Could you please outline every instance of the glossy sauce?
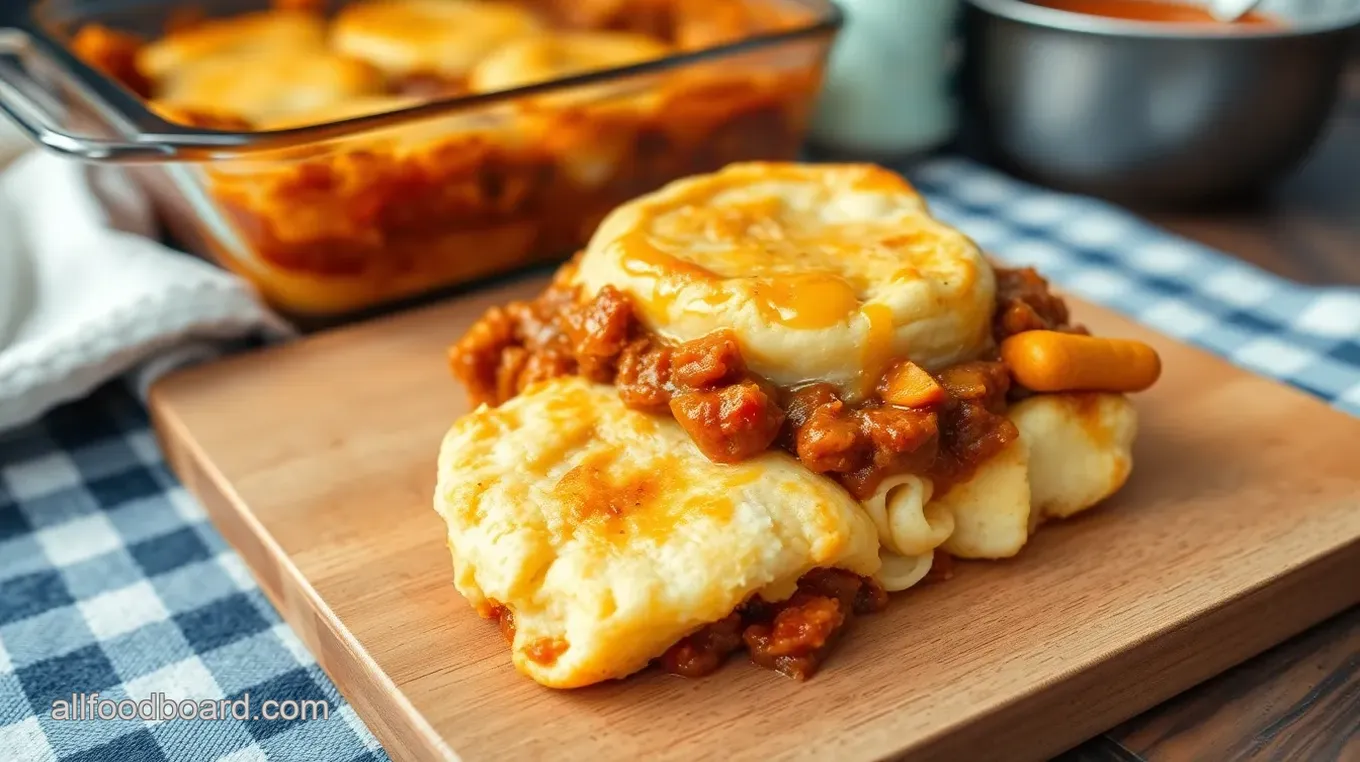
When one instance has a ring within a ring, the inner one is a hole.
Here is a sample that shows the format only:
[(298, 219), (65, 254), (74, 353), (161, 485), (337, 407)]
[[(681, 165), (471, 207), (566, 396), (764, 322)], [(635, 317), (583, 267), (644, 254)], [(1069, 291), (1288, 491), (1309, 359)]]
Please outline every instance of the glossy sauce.
[[(663, 322), (682, 288), (695, 283), (707, 283), (711, 291), (698, 300), (709, 307), (717, 307), (732, 297), (731, 292), (723, 289), (724, 282), (746, 282), (750, 284), (751, 298), (766, 322), (796, 329), (820, 330), (845, 322), (857, 311), (861, 304), (855, 288), (843, 277), (835, 273), (818, 271), (747, 278), (725, 278), (706, 268), (657, 249), (644, 232), (636, 231), (620, 238), (621, 267), (627, 274), (650, 282), (652, 290), (648, 298), (640, 300), (640, 306), (649, 317)], [(756, 253), (740, 253), (755, 258)]]
[(555, 664), (558, 658), (569, 649), (569, 642), (558, 638), (540, 638), (528, 644), (525, 650), (526, 658), (538, 664), (549, 667)]
[(814, 330), (827, 328), (845, 322), (861, 305), (854, 288), (842, 278), (834, 274), (813, 272), (753, 280), (753, 300), (763, 316), (768, 322), (796, 329)]
[[(883, 478), (900, 473), (917, 473), (932, 479), (940, 495), (1020, 435), (1003, 413), (1010, 384), (1006, 369), (995, 360), (967, 362), (941, 369), (932, 379), (946, 390), (921, 408), (896, 407), (871, 394), (847, 401), (828, 383), (781, 390), (748, 370), (736, 337), (726, 330), (677, 344), (649, 334), (639, 318), (631, 298), (609, 285), (585, 301), (579, 288), (562, 278), (533, 301), (490, 310), (450, 351), (451, 371), (466, 385), (471, 404), (501, 405), (536, 381), (576, 373), (617, 387), (625, 406), (672, 417), (703, 455), (715, 463), (739, 463), (779, 446), (814, 471), (828, 475), (862, 500), (871, 496)], [(672, 469), (645, 475), (585, 468), (565, 476), (555, 489), (573, 506), (576, 520), (618, 522), (624, 537), (671, 532), (684, 517), (732, 511), (729, 484), (715, 484), (700, 506), (655, 504), (657, 494), (644, 480), (683, 478)], [(867, 324), (866, 361), (877, 364), (891, 353), (891, 314), (888, 306), (872, 302), (859, 313)], [(1049, 329), (1059, 327), (1033, 309), (1025, 325)], [(869, 392), (878, 386), (879, 377), (860, 379)], [(1008, 307), (1013, 299), (1009, 287), (997, 293)], [(1031, 284), (1028, 278), (998, 277), (998, 281)]]
[(861, 395), (867, 395), (893, 359), (895, 319), (891, 308), (883, 303), (864, 304), (860, 311), (868, 322), (868, 330), (863, 349), (862, 372), (859, 391)]
[(651, 320), (663, 321), (681, 289), (692, 282), (714, 281), (716, 277), (712, 272), (659, 251), (642, 231), (637, 231), (621, 238), (618, 244), (622, 249), (621, 265), (623, 270), (628, 274), (647, 281), (652, 287), (651, 298), (641, 301), (639, 305)]
[(1254, 11), (1247, 14), (1231, 25), (1217, 21), (1205, 8), (1186, 3), (1157, 0), (1029, 0), (1033, 4), (1070, 12), (1132, 21), (1189, 24), (1208, 24), (1226, 27), (1231, 26), (1259, 27), (1263, 26), (1282, 27), (1283, 23), (1271, 16)]

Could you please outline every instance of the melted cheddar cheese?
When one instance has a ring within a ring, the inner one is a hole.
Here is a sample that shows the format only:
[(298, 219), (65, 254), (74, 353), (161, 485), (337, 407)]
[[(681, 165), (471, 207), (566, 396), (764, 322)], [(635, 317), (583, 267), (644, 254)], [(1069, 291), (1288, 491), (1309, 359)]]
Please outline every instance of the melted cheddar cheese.
[(854, 399), (863, 395), (891, 359), (906, 357), (930, 369), (977, 356), (990, 342), (990, 319), (995, 287), (991, 270), (971, 240), (932, 218), (922, 197), (900, 176), (870, 165), (735, 164), (717, 173), (682, 180), (619, 207), (601, 224), (582, 257), (577, 275), (589, 295), (610, 284), (633, 297), (649, 330), (682, 342), (722, 329), (734, 330), (751, 369), (785, 388), (809, 382), (829, 382)]

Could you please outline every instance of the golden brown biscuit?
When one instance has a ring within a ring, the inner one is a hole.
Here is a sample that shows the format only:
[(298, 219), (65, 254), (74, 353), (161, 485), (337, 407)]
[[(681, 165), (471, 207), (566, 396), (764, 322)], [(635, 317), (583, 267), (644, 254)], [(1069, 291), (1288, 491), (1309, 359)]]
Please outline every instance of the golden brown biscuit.
[(1006, 449), (982, 463), (970, 479), (955, 485), (947, 492), (933, 500), (932, 508), (949, 512), (954, 518), (953, 532), (941, 547), (955, 557), (977, 559), (994, 559), (1012, 557), (1020, 551), (1029, 538), (1031, 507), (1029, 475), (1029, 444), (1023, 437), (1009, 444)]
[(274, 10), (206, 20), (180, 31), (173, 32), (142, 48), (137, 55), (137, 69), (157, 83), (177, 77), (188, 69), (203, 63), (224, 58), (250, 57), (269, 51), (288, 51), (301, 56), (304, 52), (324, 50), (325, 41), (325, 24), (321, 17), (311, 13), (292, 11)]
[(469, 77), (469, 88), (479, 92), (507, 90), (536, 83), (560, 79), (589, 72), (623, 67), (667, 56), (671, 47), (649, 36), (617, 32), (567, 32), (540, 35), (515, 41), (490, 54), (473, 69)]
[(381, 94), (385, 87), (380, 72), (363, 62), (318, 50), (288, 50), (278, 49), (240, 58), (230, 57), (207, 60), (176, 74), (163, 82), (157, 100), (173, 108), (237, 114), (253, 123), (265, 124), (324, 109), (339, 107), (354, 99)]
[(516, 39), (539, 31), (542, 25), (533, 14), (512, 4), (490, 0), (368, 0), (346, 6), (337, 16), (332, 26), (331, 40), (335, 50), (370, 62), (391, 76), (430, 74), (456, 78), (465, 76), (479, 60), (496, 49)]
[(1132, 404), (1125, 395), (1106, 393), (1065, 393), (1039, 395), (1015, 404), (1008, 414), (1029, 444), (1029, 476), (1035, 520), (1067, 517), (1091, 507), (1118, 491), (1128, 478), (1132, 467), (1132, 447), (1137, 435), (1137, 416)]
[(843, 568), (868, 577), (879, 570), (878, 545), (875, 526), (843, 488), (805, 469), (785, 453), (773, 451), (737, 465), (716, 465), (703, 456), (673, 420), (625, 408), (614, 389), (569, 376), (540, 384), (499, 408), (482, 407), (455, 423), (441, 447), (435, 509), (446, 519), (458, 590), (486, 616), (498, 607), (510, 610), (514, 621), (513, 658), (516, 668), (546, 686), (576, 687), (631, 674), (702, 625), (722, 619), (755, 594), (774, 602), (791, 596), (801, 575), (819, 566)]
[(1007, 414), (1020, 430), (1021, 438), (1000, 455), (983, 463), (969, 481), (956, 485), (949, 492), (926, 503), (924, 512), (946, 511), (953, 516), (953, 530), (941, 548), (963, 558), (1001, 558), (1016, 555), (1043, 520), (1065, 518), (1095, 506), (1122, 488), (1131, 470), (1131, 449), (1137, 433), (1137, 414), (1126, 396), (1107, 393), (1063, 393), (1037, 395), (1013, 405)]
[(931, 370), (976, 357), (990, 344), (995, 280), (977, 247), (959, 232), (933, 219), (920, 195), (901, 176), (871, 165), (805, 165), (774, 163), (734, 164), (719, 172), (681, 180), (617, 208), (599, 227), (580, 261), (578, 279), (590, 296), (609, 284), (631, 295), (647, 328), (671, 339), (685, 342), (724, 328), (735, 332), (749, 368), (785, 388), (811, 382), (830, 382), (853, 400), (868, 392), (890, 360), (906, 357)]

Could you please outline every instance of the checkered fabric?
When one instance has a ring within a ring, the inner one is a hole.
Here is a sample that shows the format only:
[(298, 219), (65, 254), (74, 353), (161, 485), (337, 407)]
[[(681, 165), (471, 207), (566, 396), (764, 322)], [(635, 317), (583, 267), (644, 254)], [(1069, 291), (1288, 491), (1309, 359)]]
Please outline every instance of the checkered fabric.
[[(0, 437), (0, 760), (386, 760), (378, 744), (260, 592), (244, 567), (167, 468), (150, 434), (143, 406), (123, 385), (115, 384), (26, 428)], [(1360, 413), (1360, 290), (1303, 288), (1157, 230), (1109, 205), (1028, 187), (963, 160), (936, 160), (909, 172), (942, 218), (966, 231), (985, 248), (1009, 263), (1033, 265), (1071, 292), (1122, 311), (1157, 329), (1225, 356), (1237, 364), (1293, 384), (1354, 413)], [(323, 699), (331, 701), (330, 719), (292, 722), (256, 720), (66, 721), (51, 719), (53, 700), (96, 690), (105, 698), (223, 698), (248, 692), (256, 699)]]
[(1042, 190), (959, 159), (935, 161), (909, 173), (940, 218), (964, 231), (985, 250), (1012, 265), (1031, 265), (1066, 291), (1119, 311), (1162, 333), (1209, 350), (1246, 369), (1299, 387), (1354, 415), (1360, 415), (1360, 289), (1307, 287), (1275, 277), (1239, 260), (1169, 234), (1116, 207), (1095, 200)]

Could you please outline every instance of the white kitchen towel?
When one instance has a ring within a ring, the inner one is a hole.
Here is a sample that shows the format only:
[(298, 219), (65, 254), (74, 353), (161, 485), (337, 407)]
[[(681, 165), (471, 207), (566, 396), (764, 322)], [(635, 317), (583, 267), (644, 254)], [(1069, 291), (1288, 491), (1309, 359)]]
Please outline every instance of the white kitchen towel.
[(14, 123), (4, 117), (0, 117), (0, 170), (3, 170), (6, 165), (30, 148), (32, 144)]
[(157, 244), (155, 219), (147, 198), (118, 170), (88, 166), (34, 150), (19, 157), (0, 173), (0, 431), (34, 420), (55, 405), (81, 397), (109, 379), (131, 372), (142, 390), (160, 373), (214, 356), (216, 345), (256, 333), (276, 337), (290, 334), (290, 327), (267, 309), (247, 282), (206, 262)]

